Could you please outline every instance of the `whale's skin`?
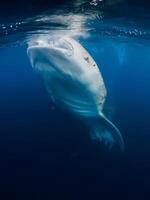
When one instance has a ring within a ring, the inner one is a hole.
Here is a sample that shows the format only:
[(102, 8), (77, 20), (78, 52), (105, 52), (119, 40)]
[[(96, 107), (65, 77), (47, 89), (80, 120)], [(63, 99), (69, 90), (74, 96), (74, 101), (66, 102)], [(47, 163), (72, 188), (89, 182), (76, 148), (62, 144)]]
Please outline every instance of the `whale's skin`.
[(79, 42), (69, 37), (55, 38), (52, 41), (47, 38), (43, 37), (41, 38), (36, 38), (30, 42), (27, 51), (31, 64), (34, 70), (38, 72), (44, 81), (46, 87), (51, 97), (57, 105), (73, 114), (80, 119), (89, 127), (90, 131), (91, 138), (96, 139), (103, 141), (111, 147), (113, 143), (117, 143), (122, 150), (124, 147), (123, 140), (119, 131), (104, 115), (102, 112), (106, 97), (106, 89), (102, 75), (95, 61)]

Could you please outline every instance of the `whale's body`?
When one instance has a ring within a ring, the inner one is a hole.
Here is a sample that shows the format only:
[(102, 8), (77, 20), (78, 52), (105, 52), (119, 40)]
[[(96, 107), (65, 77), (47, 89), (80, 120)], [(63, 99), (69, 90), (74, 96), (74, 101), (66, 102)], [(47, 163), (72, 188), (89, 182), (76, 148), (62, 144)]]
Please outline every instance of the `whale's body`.
[(71, 38), (67, 38), (55, 39), (52, 41), (47, 40), (49, 39), (42, 37), (44, 38), (38, 38), (29, 43), (29, 46), (27, 52), (32, 66), (41, 76), (45, 83), (47, 89), (50, 95), (57, 105), (68, 111), (72, 113), (79, 118), (89, 127), (89, 131), (92, 139), (96, 139), (100, 141), (103, 141), (110, 146), (115, 143), (119, 145), (122, 151), (124, 147), (123, 140), (119, 131), (104, 115), (102, 112), (106, 96), (106, 90), (104, 82), (101, 74), (99, 69), (97, 65), (93, 59), (89, 54), (78, 42)]

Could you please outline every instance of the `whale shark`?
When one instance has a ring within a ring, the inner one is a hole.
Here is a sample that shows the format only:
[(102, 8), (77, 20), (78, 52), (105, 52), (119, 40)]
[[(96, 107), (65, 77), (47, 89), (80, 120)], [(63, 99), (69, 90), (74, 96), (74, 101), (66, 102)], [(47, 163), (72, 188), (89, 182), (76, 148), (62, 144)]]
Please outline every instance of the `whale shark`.
[(102, 75), (98, 66), (92, 57), (82, 45), (76, 40), (69, 37), (53, 38), (43, 37), (45, 36), (32, 39), (28, 44), (27, 52), (30, 61), (33, 68), (40, 76), (43, 80), (46, 88), (50, 96), (58, 107), (62, 108), (82, 121), (86, 125), (90, 135), (91, 139), (104, 143), (107, 147), (111, 148), (113, 145), (117, 145), (123, 152), (124, 148), (124, 142), (120, 132), (116, 126), (104, 115), (103, 110), (104, 105), (106, 98), (106, 89)]

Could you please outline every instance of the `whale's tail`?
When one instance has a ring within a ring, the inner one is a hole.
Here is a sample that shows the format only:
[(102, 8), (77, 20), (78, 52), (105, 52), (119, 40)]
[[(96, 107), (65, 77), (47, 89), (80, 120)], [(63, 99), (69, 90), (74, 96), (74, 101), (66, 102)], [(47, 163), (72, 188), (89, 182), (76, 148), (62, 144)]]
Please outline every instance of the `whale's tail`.
[(108, 119), (106, 118), (104, 114), (100, 112), (100, 116), (96, 118), (95, 117), (89, 120), (88, 121), (88, 125), (90, 128), (90, 135), (93, 140), (99, 140), (99, 141), (104, 143), (110, 148), (115, 144), (119, 146), (122, 152), (123, 150), (124, 152), (124, 142), (120, 132), (116, 126)]

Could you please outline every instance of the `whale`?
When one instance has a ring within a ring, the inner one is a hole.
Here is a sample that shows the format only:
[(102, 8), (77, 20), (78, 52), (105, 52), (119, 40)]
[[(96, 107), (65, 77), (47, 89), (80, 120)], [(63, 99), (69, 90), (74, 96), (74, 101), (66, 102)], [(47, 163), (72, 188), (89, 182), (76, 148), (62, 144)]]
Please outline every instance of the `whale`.
[(96, 141), (105, 145), (110, 149), (114, 145), (118, 147), (121, 151), (124, 151), (124, 142), (120, 132), (116, 126), (107, 118), (103, 112), (104, 104), (106, 99), (107, 93), (105, 85), (100, 69), (92, 57), (84, 47), (76, 40), (70, 37), (62, 36), (61, 38), (53, 37), (55, 38), (42, 36), (43, 37), (36, 37), (32, 39), (28, 42), (27, 54), (29, 58), (31, 65), (35, 72), (39, 74), (43, 81), (48, 93), (53, 100), (57, 106), (61, 108), (80, 120), (87, 128), (89, 135), (91, 139)]

